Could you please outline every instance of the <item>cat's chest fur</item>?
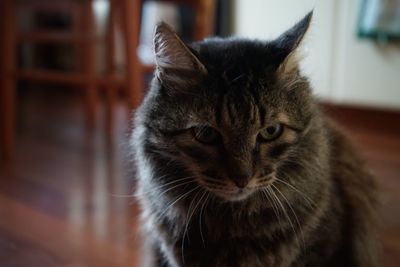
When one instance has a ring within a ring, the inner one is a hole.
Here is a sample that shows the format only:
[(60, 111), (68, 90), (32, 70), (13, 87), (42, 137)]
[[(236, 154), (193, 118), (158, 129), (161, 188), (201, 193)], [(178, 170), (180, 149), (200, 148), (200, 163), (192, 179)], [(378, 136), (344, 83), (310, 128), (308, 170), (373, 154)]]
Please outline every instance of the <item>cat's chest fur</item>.
[(204, 266), (217, 267), (263, 267), (268, 266), (283, 267), (290, 266), (298, 255), (300, 243), (299, 237), (290, 232), (285, 232), (287, 225), (281, 225), (273, 214), (273, 210), (266, 208), (252, 215), (234, 216), (228, 212), (219, 212), (208, 214), (203, 214), (201, 221), (198, 215), (192, 219), (188, 226), (184, 223), (171, 222), (165, 221), (159, 224), (157, 228), (161, 232), (157, 233), (158, 237), (162, 236), (163, 242), (171, 245), (167, 247), (170, 251), (164, 251), (164, 253), (174, 256), (177, 266), (204, 267)]

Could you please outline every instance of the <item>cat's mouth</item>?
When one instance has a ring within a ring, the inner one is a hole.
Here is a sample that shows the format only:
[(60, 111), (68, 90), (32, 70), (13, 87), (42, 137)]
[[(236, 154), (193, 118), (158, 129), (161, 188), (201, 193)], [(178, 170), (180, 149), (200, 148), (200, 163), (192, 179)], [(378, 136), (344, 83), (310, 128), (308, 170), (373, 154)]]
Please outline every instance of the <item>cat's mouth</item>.
[(252, 194), (256, 192), (262, 188), (267, 186), (272, 183), (274, 175), (273, 174), (258, 180), (256, 179), (252, 179), (248, 186), (242, 188), (238, 187), (233, 183), (219, 179), (218, 180), (214, 178), (208, 177), (203, 177), (200, 179), (200, 183), (206, 190), (211, 192), (218, 197), (226, 201), (239, 201), (244, 200), (251, 196)]
[(232, 188), (220, 189), (208, 186), (204, 186), (207, 190), (211, 192), (218, 197), (226, 201), (240, 201), (245, 199), (249, 197), (254, 191), (254, 189), (250, 188)]
[(240, 201), (245, 199), (249, 197), (254, 191), (254, 189), (250, 188), (236, 188), (236, 189), (231, 191), (227, 191), (225, 194), (225, 199), (229, 200), (230, 201)]

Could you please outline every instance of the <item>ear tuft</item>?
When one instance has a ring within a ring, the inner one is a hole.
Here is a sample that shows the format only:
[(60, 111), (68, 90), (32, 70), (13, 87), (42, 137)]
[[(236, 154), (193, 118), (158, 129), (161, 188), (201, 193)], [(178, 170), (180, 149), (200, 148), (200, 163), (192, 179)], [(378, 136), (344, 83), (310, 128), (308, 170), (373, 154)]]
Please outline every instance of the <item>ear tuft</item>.
[(277, 38), (276, 43), (279, 48), (286, 50), (290, 53), (291, 52), (295, 50), (299, 45), (303, 39), (308, 29), (313, 15), (313, 11), (310, 11), (304, 18), (298, 22), (291, 28)]
[(157, 68), (156, 73), (160, 80), (166, 83), (177, 82), (181, 82), (185, 81), (190, 82), (193, 75), (206, 74), (207, 70), (199, 60), (183, 42), (169, 25), (161, 21), (156, 27), (154, 37), (154, 48), (156, 64)]
[(313, 14), (313, 11), (310, 11), (304, 18), (298, 22), (291, 28), (282, 34), (275, 40), (274, 39), (273, 44), (276, 50), (275, 60), (276, 66), (282, 69), (281, 65), (285, 65), (285, 68), (294, 69), (297, 64), (297, 56), (295, 51), (303, 40), (306, 33), (310, 25)]

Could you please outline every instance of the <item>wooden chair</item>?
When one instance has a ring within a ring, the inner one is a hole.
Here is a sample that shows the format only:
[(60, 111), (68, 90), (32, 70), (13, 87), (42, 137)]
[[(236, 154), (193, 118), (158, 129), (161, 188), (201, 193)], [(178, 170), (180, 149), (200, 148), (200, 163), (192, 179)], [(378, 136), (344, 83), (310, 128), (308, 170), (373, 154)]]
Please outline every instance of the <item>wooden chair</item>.
[[(88, 128), (93, 128), (95, 124), (97, 97), (98, 91), (96, 85), (95, 72), (94, 51), (95, 39), (93, 25), (94, 20), (92, 10), (91, 1), (87, 0), (79, 1), (48, 1), (50, 0), (27, 1), (1, 0), (0, 5), (2, 23), (1, 21), (2, 43), (3, 47), (1, 52), (3, 59), (1, 66), (1, 73), (2, 111), (2, 125), (1, 129), (3, 157), (7, 160), (13, 158), (15, 142), (16, 94), (16, 82), (19, 80), (27, 80), (59, 83), (63, 83), (79, 87), (85, 89), (87, 121)], [(51, 70), (35, 69), (19, 69), (16, 64), (17, 60), (17, 54), (16, 47), (21, 43), (65, 43), (72, 44), (82, 50), (82, 69), (78, 72), (68, 73)], [(16, 20), (18, 12), (25, 9), (47, 11), (66, 11), (71, 13), (72, 22), (73, 28), (69, 31), (44, 31), (18, 32)]]
[[(125, 88), (130, 107), (135, 108), (141, 101), (144, 86), (143, 81), (144, 74), (154, 71), (154, 66), (144, 65), (138, 60), (137, 51), (139, 43), (140, 21), (141, 8), (143, 0), (109, 0), (110, 6), (110, 14), (108, 22), (106, 38), (107, 64), (106, 75), (99, 78), (96, 74), (96, 65), (94, 51), (97, 40), (94, 34), (94, 18), (92, 8), (92, 0), (27, 0), (23, 1), (7, 0), (0, 0), (0, 22), (2, 41), (0, 72), (1, 106), (1, 147), (4, 159), (8, 160), (13, 158), (15, 142), (15, 121), (16, 81), (21, 79), (26, 80), (44, 81), (62, 83), (80, 87), (85, 91), (87, 122), (88, 128), (94, 128), (96, 119), (98, 93), (100, 85), (106, 89), (106, 126), (107, 132), (111, 133), (113, 126), (113, 112), (117, 89), (121, 87)], [(82, 48), (82, 71), (77, 73), (61, 73), (53, 71), (33, 70), (18, 70), (16, 63), (16, 45), (21, 42), (52, 42), (71, 43)], [(19, 8), (38, 8), (60, 10), (69, 10), (72, 14), (74, 27), (72, 32), (40, 32), (18, 33), (16, 27), (16, 16)], [(189, 4), (193, 7), (195, 15), (194, 35), (193, 40), (199, 40), (211, 34), (214, 21), (214, 0), (164, 0), (171, 2)], [(124, 44), (126, 55), (126, 76), (122, 79), (118, 78), (115, 62), (115, 31), (118, 27), (123, 30)]]
[(16, 64), (14, 56), (15, 52), (15, 42), (10, 41), (15, 39), (15, 32), (12, 30), (15, 26), (15, 14), (13, 10), (14, 7), (12, 1), (2, 1), (0, 4), (0, 15), (2, 19), (0, 22), (0, 34), (2, 38), (0, 49), (1, 56), (0, 67), (0, 84), (1, 102), (0, 104), (1, 110), (0, 114), (1, 130), (0, 134), (1, 138), (1, 148), (3, 152), (3, 159), (12, 159), (15, 142), (14, 136), (15, 120), (15, 92), (14, 88), (15, 81), (12, 79), (11, 74), (15, 68)]
[[(128, 87), (132, 91), (130, 100), (133, 106), (135, 106), (141, 101), (141, 93), (143, 89), (143, 75), (151, 72), (155, 69), (153, 65), (142, 64), (139, 60), (136, 53), (139, 43), (140, 22), (139, 20), (142, 1), (138, 0), (130, 1), (128, 0), (126, 10), (135, 10), (133, 15), (129, 16), (125, 11), (125, 16), (127, 29), (126, 36), (131, 39), (127, 41), (128, 46), (127, 57), (130, 62), (131, 60), (131, 66), (128, 66), (128, 78)], [(159, 2), (170, 2), (180, 4), (187, 4), (192, 6), (195, 15), (193, 33), (193, 40), (200, 40), (211, 35), (213, 32), (215, 9), (215, 0), (165, 0)]]

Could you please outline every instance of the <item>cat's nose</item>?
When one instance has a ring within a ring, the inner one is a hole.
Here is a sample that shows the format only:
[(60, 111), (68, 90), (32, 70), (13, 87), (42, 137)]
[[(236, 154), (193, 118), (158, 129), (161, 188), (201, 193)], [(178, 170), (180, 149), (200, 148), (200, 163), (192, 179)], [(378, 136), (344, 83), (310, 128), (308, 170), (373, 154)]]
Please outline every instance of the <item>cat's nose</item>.
[(251, 174), (249, 173), (243, 173), (245, 174), (237, 175), (232, 179), (236, 186), (241, 189), (245, 188), (248, 184), (251, 178)]
[(247, 179), (241, 179), (239, 180), (235, 179), (234, 182), (238, 188), (242, 189), (246, 187), (249, 182), (249, 180)]

